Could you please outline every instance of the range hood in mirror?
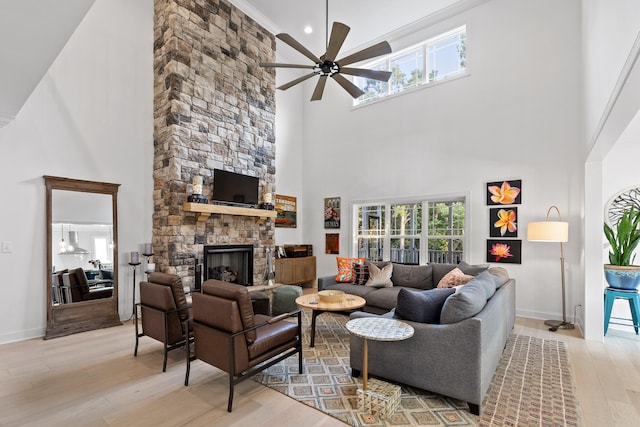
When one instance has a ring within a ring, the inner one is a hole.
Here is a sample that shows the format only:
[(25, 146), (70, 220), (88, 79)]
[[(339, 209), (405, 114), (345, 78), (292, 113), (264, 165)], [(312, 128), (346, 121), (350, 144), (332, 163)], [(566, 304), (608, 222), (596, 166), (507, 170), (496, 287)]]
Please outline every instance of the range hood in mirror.
[[(78, 233), (75, 231), (69, 231), (69, 241), (67, 245), (61, 244), (59, 254), (89, 254), (88, 250), (80, 247), (79, 244)], [(65, 242), (63, 240), (61, 243)]]

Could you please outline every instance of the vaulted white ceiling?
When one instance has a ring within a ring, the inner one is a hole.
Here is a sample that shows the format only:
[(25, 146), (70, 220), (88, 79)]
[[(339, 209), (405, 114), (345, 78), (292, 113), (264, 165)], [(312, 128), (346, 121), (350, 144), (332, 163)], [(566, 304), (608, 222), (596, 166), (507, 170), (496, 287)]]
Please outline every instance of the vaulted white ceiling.
[(9, 122), (18, 112), (58, 55), (95, 0), (74, 0), (54, 1), (32, 0), (0, 0), (0, 127)]
[[(328, 0), (328, 12), (329, 32), (334, 21), (342, 22), (352, 28), (340, 52), (346, 52), (367, 45), (373, 40), (379, 39), (390, 33), (456, 4), (470, 3), (464, 0), (405, 0), (392, 2), (387, 0)], [(326, 46), (326, 30), (327, 4), (326, 0), (229, 0), (235, 5), (275, 34), (282, 32), (289, 34), (318, 56), (324, 53)], [(305, 35), (304, 26), (312, 26), (313, 33)]]
[[(439, 12), (466, 7), (485, 0), (406, 0), (395, 2), (379, 0), (329, 0), (327, 16), (327, 0), (229, 0), (236, 6), (273, 33), (286, 32), (319, 56), (324, 53), (326, 44), (326, 21), (328, 16), (329, 28), (334, 21), (343, 22), (352, 28), (340, 53), (344, 53), (369, 45), (372, 41), (382, 39), (388, 34)], [(0, 128), (12, 120), (45, 74), (95, 0), (0, 0), (0, 59)], [(278, 49), (282, 49), (286, 58), (305, 60), (299, 53), (279, 42)], [(312, 26), (312, 34), (305, 34), (304, 26)]]

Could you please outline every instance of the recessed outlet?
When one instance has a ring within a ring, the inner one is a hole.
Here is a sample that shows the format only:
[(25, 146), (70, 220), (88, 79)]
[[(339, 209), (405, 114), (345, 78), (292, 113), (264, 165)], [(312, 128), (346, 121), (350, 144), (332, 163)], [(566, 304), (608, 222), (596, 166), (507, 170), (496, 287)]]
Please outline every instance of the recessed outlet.
[(1, 246), (1, 252), (4, 253), (12, 253), (13, 251), (13, 242), (11, 241), (2, 241)]

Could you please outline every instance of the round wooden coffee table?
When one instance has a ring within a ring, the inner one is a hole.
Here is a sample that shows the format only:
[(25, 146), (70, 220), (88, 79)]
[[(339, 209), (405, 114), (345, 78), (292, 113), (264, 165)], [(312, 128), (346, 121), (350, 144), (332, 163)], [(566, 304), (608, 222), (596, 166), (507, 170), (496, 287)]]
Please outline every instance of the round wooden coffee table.
[(366, 302), (364, 299), (358, 296), (349, 294), (344, 294), (341, 300), (336, 302), (331, 302), (331, 303), (320, 301), (318, 294), (309, 294), (298, 297), (295, 301), (297, 305), (304, 308), (308, 308), (312, 310), (311, 336), (310, 343), (310, 347), (314, 347), (315, 341), (316, 317), (323, 313), (333, 311), (351, 311), (364, 306)]

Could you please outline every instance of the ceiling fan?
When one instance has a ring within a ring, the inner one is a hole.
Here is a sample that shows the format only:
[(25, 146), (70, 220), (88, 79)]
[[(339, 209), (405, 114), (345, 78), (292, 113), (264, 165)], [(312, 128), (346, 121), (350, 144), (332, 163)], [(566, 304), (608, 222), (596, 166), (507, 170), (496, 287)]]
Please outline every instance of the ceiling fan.
[[(388, 42), (383, 41), (343, 58), (335, 60), (351, 28), (339, 22), (334, 22), (332, 28), (326, 51), (321, 57), (317, 57), (288, 34), (282, 33), (275, 36), (314, 62), (314, 65), (304, 65), (280, 63), (259, 63), (263, 67), (300, 68), (313, 70), (312, 72), (278, 87), (281, 90), (285, 90), (316, 75), (320, 76), (310, 101), (321, 100), (328, 76), (332, 78), (346, 90), (353, 98), (357, 98), (365, 93), (341, 74), (347, 74), (382, 81), (388, 81), (392, 73), (388, 71), (375, 70), (347, 67), (348, 65), (393, 52)], [(328, 32), (328, 17), (327, 19), (327, 34)]]

